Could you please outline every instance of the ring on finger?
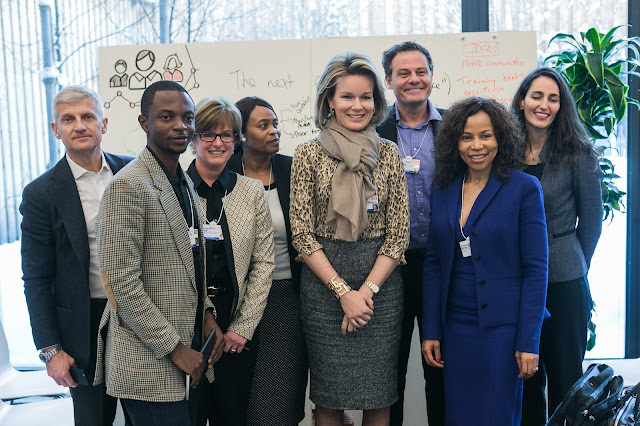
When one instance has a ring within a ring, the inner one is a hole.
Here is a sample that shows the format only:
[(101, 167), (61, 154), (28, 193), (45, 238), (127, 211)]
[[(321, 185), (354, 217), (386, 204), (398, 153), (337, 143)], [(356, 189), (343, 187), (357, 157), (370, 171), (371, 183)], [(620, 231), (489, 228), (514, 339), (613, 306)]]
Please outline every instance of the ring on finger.
[(230, 352), (235, 353), (237, 352), (237, 350), (233, 348), (232, 349), (231, 347)]

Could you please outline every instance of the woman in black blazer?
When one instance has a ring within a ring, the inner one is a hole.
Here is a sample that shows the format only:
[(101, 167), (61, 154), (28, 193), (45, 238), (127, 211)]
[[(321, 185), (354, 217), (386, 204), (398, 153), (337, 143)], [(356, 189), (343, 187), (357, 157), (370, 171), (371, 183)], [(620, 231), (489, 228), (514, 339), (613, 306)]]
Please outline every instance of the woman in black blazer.
[(242, 141), (228, 163), (230, 169), (240, 174), (260, 180), (263, 184), (274, 226), (275, 256), (276, 265), (265, 311), (257, 332), (258, 357), (252, 387), (247, 419), (249, 425), (297, 425), (304, 417), (305, 394), (307, 381), (307, 361), (300, 321), (299, 295), (298, 291), (301, 263), (295, 261), (297, 253), (291, 244), (291, 232), (289, 218), (289, 193), (292, 158), (278, 153), (281, 134), (274, 109), (266, 100), (256, 97), (246, 97), (236, 103), (242, 117)]
[(541, 68), (529, 74), (522, 82), (513, 99), (512, 110), (518, 117), (525, 134), (524, 161), (526, 167), (524, 171), (539, 178), (542, 187), (548, 232), (549, 256), (549, 280), (546, 305), (551, 317), (543, 324), (540, 345), (540, 370), (524, 386), (522, 425), (544, 425), (546, 420), (545, 387), (548, 378), (548, 412), (550, 416), (572, 385), (581, 375), (587, 340), (587, 326), (592, 305), (587, 277), (588, 269), (600, 235), (602, 225), (601, 174), (596, 155), (587, 133), (579, 118), (570, 90), (559, 73), (551, 68)]

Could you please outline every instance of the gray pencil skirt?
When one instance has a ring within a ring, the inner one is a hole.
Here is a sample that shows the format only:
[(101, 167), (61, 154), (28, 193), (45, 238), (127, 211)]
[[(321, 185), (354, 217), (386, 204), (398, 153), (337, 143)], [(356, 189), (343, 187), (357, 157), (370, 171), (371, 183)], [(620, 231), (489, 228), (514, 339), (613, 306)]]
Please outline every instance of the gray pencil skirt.
[[(339, 409), (364, 410), (388, 407), (398, 399), (397, 382), (397, 367), (403, 305), (402, 279), (398, 267), (389, 277), (374, 297), (374, 314), (366, 326), (344, 336), (340, 333), (344, 313), (334, 293), (321, 282), (305, 264), (301, 278), (301, 311), (303, 331), (307, 345), (310, 374), (310, 399), (316, 404), (326, 408)], [(383, 238), (351, 242), (317, 239), (323, 246), (326, 257), (341, 277), (356, 291), (367, 277), (373, 266)]]

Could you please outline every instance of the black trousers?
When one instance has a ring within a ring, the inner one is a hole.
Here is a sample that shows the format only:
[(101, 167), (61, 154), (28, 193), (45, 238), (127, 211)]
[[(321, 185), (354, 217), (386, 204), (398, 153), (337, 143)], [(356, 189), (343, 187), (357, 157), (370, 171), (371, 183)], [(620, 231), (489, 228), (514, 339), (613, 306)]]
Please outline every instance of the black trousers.
[[(209, 384), (205, 377), (198, 386), (199, 398), (198, 419), (197, 424), (201, 426), (205, 425), (208, 418), (210, 426), (245, 426), (251, 388), (257, 357), (257, 341), (248, 341), (241, 353), (223, 353), (222, 357), (214, 364), (215, 381)], [(227, 331), (231, 321), (231, 306), (233, 294), (230, 292), (212, 299), (217, 311), (217, 322), (223, 332)]]
[(175, 402), (152, 402), (129, 399), (121, 399), (123, 408), (126, 407), (131, 414), (133, 421), (133, 426), (189, 426), (189, 406), (186, 400)]
[[(402, 334), (400, 342), (398, 366), (398, 382), (399, 400), (390, 407), (390, 426), (399, 426), (403, 424), (403, 415), (404, 395), (408, 362), (411, 342), (415, 322), (417, 318), (420, 335), (422, 337), (422, 323), (423, 319), (422, 306), (423, 268), (424, 250), (408, 250), (405, 254), (407, 264), (402, 267), (402, 273), (404, 285), (404, 314), (402, 326)], [(428, 366), (421, 354), (425, 384), (426, 406), (429, 426), (443, 426), (445, 417), (444, 383), (442, 370), (434, 367)], [(420, 353), (422, 348), (416, 348)]]
[[(551, 315), (543, 324), (542, 328), (539, 353), (540, 357), (539, 370), (534, 376), (524, 382), (522, 421), (521, 426), (541, 426), (546, 424), (547, 408), (549, 416), (553, 413), (571, 387), (583, 374), (582, 365), (585, 355), (587, 340), (587, 326), (592, 303), (588, 282), (585, 276), (578, 279), (564, 282), (549, 283), (546, 306)], [(545, 402), (545, 386), (548, 382), (548, 398)]]
[[(112, 425), (115, 418), (117, 406), (117, 399), (107, 394), (104, 383), (96, 386), (84, 386), (80, 385), (75, 388), (70, 388), (71, 397), (73, 401), (75, 425), (82, 426), (93, 426)], [(89, 366), (84, 370), (90, 384), (93, 380), (96, 363), (97, 345), (97, 339), (99, 324), (106, 305), (107, 299), (91, 299), (90, 320), (90, 336), (94, 337), (90, 340), (90, 355)], [(130, 425), (131, 421), (123, 405), (126, 424)]]

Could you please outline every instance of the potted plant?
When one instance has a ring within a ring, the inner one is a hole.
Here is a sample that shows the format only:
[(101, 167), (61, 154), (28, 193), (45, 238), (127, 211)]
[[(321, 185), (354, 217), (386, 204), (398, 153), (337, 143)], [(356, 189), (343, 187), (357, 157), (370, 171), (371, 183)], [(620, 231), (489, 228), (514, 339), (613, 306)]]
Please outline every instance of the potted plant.
[[(622, 26), (616, 26), (604, 34), (592, 28), (585, 32), (580, 32), (580, 42), (573, 35), (561, 33), (554, 36), (549, 43), (569, 44), (569, 49), (549, 56), (544, 60), (551, 62), (552, 66), (560, 72), (566, 80), (575, 100), (578, 112), (594, 143), (601, 153), (606, 149), (611, 147), (609, 138), (616, 135), (616, 126), (624, 117), (629, 103), (640, 108), (640, 103), (629, 95), (629, 86), (624, 82), (625, 77), (640, 76), (636, 69), (640, 64), (640, 38), (636, 37), (614, 39), (614, 33)], [(608, 159), (601, 155), (600, 164), (602, 171), (602, 194), (604, 213), (603, 220), (613, 216), (614, 211), (623, 211), (624, 205), (622, 201), (625, 192), (619, 190), (613, 180), (619, 178), (615, 173), (614, 164)]]

